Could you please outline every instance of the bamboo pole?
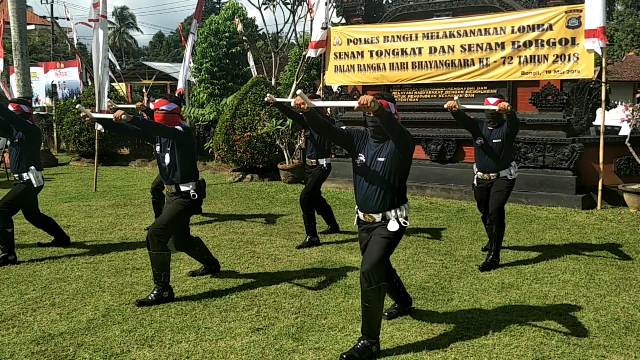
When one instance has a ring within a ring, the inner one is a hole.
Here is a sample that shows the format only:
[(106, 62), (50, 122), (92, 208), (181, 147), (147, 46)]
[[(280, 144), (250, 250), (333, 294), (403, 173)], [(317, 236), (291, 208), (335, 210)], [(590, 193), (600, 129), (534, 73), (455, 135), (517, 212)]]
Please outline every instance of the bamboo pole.
[(599, 180), (598, 184), (597, 207), (598, 210), (602, 209), (602, 196), (604, 181), (604, 143), (605, 139), (604, 135), (605, 131), (606, 105), (606, 48), (602, 48), (602, 73), (601, 96), (601, 107), (602, 115), (600, 127), (599, 159)]

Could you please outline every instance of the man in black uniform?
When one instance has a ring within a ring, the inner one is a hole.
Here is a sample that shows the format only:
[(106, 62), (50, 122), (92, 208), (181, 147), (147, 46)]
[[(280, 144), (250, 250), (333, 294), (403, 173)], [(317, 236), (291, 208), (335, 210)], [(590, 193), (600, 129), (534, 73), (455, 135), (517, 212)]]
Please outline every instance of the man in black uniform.
[(478, 209), (482, 214), (481, 218), (488, 237), (488, 243), (481, 249), (487, 252), (485, 260), (479, 267), (479, 271), (484, 272), (493, 270), (499, 267), (502, 244), (506, 226), (505, 221), (505, 206), (514, 187), (517, 175), (517, 165), (513, 160), (514, 142), (519, 129), (519, 122), (510, 104), (504, 101), (504, 97), (496, 95), (485, 99), (485, 105), (492, 105), (497, 106), (497, 110), (485, 110), (487, 121), (482, 123), (470, 117), (460, 110), (457, 101), (450, 101), (445, 105), (458, 123), (471, 133), (474, 140), (475, 156), (473, 189)]
[[(399, 117), (395, 107), (395, 99), (389, 94), (381, 94), (377, 99), (369, 95), (360, 97), (356, 109), (366, 113), (366, 129), (352, 129), (338, 128), (319, 112), (308, 108), (304, 100), (299, 97), (295, 99), (294, 106), (304, 111), (306, 121), (310, 128), (348, 151), (352, 157), (359, 243), (362, 257), (360, 275), (362, 320), (361, 325), (361, 336), (352, 348), (341, 354), (340, 359), (347, 360), (374, 359), (378, 357), (380, 350), (379, 338), (383, 314), (389, 320), (409, 314), (412, 307), (412, 299), (389, 260), (404, 234), (408, 225), (408, 217), (407, 180), (412, 162), (414, 147), (413, 139), (407, 129), (399, 123)], [(383, 312), (385, 293), (394, 301), (392, 307)]]
[(204, 194), (197, 185), (199, 177), (194, 137), (191, 129), (182, 120), (180, 109), (181, 100), (171, 94), (156, 100), (153, 114), (155, 122), (144, 120), (137, 116), (131, 118), (122, 111), (117, 111), (114, 115), (114, 121), (98, 119), (105, 129), (116, 131), (145, 139), (156, 143), (156, 156), (160, 175), (165, 186), (166, 196), (165, 204), (160, 215), (149, 228), (147, 234), (147, 244), (155, 287), (148, 296), (135, 302), (139, 307), (156, 305), (173, 301), (174, 295), (170, 282), (170, 269), (171, 253), (168, 245), (170, 240), (173, 240), (176, 250), (184, 252), (203, 265), (200, 269), (189, 272), (189, 276), (204, 276), (220, 272), (220, 264), (200, 238), (191, 236), (189, 225), (191, 215), (200, 213)]
[[(320, 234), (332, 234), (339, 233), (340, 229), (332, 209), (321, 193), (321, 187), (330, 174), (332, 168), (330, 163), (331, 151), (331, 142), (307, 126), (303, 115), (295, 111), (283, 103), (276, 102), (274, 97), (270, 95), (266, 99), (268, 103), (272, 104), (293, 122), (297, 128), (304, 130), (305, 144), (305, 185), (300, 195), (300, 203), (306, 236), (303, 242), (297, 246), (297, 249), (308, 248), (320, 245), (316, 224), (316, 211), (328, 225), (328, 229)], [(313, 94), (310, 98), (318, 99), (318, 95)], [(327, 118), (334, 124), (333, 119)]]
[(15, 249), (14, 226), (12, 218), (17, 212), (21, 210), (26, 220), (38, 228), (53, 236), (53, 240), (45, 243), (38, 243), (38, 246), (64, 247), (70, 245), (70, 238), (58, 224), (51, 218), (40, 212), (38, 201), (38, 195), (42, 190), (44, 185), (43, 170), (40, 159), (40, 150), (42, 143), (42, 132), (33, 122), (31, 100), (22, 98), (10, 100), (9, 109), (0, 108), (0, 136), (8, 138), (10, 142), (9, 149), (11, 164), (11, 171), (16, 180), (11, 189), (0, 201), (0, 266), (16, 264), (17, 260)]

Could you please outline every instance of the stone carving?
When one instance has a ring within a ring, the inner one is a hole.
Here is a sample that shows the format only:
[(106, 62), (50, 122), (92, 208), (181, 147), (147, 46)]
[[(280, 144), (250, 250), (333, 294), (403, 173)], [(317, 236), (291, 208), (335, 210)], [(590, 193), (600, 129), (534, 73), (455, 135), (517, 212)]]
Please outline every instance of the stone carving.
[(422, 146), (425, 152), (429, 157), (431, 161), (439, 163), (448, 163), (453, 162), (455, 154), (457, 150), (457, 141), (450, 139), (426, 139), (422, 141)]

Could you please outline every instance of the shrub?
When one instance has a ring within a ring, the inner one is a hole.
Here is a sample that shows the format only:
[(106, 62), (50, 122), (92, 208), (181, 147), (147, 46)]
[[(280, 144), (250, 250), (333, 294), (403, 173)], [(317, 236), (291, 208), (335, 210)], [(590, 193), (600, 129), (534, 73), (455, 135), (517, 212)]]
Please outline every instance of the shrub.
[(274, 88), (266, 78), (260, 76), (252, 79), (227, 101), (226, 105), (215, 131), (212, 146), (213, 151), (218, 160), (238, 167), (250, 169), (261, 169), (272, 168), (284, 158), (276, 143), (275, 135), (262, 131), (272, 119), (284, 119), (282, 115), (274, 108), (264, 105), (264, 98), (267, 93), (274, 93)]
[[(56, 106), (56, 122), (59, 134), (66, 147), (67, 151), (76, 153), (80, 156), (86, 158), (91, 158), (95, 156), (95, 129), (93, 123), (85, 121), (80, 117), (79, 111), (75, 108), (77, 104), (82, 104), (85, 108), (90, 109), (95, 108), (95, 99), (94, 92), (92, 87), (86, 87), (78, 100), (69, 99), (64, 101), (59, 102)], [(107, 133), (100, 135), (99, 148), (99, 154), (101, 158), (115, 155), (119, 149), (129, 146), (132, 142), (130, 138)], [(122, 99), (114, 98), (114, 101), (123, 101)]]

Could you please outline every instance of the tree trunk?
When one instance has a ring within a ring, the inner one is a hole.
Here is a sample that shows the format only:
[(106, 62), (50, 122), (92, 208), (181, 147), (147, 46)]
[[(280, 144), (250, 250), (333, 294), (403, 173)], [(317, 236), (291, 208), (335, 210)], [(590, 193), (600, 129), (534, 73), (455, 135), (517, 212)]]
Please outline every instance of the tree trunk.
[(23, 0), (8, 0), (9, 9), (13, 62), (15, 67), (17, 92), (14, 96), (20, 96), (30, 98), (32, 97), (32, 92), (27, 41), (26, 12), (26, 2)]

